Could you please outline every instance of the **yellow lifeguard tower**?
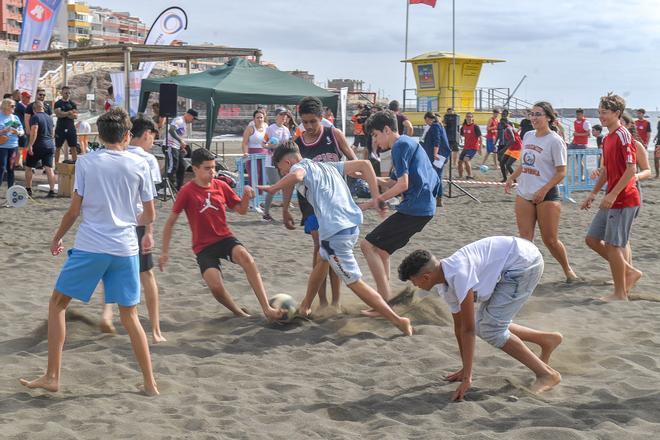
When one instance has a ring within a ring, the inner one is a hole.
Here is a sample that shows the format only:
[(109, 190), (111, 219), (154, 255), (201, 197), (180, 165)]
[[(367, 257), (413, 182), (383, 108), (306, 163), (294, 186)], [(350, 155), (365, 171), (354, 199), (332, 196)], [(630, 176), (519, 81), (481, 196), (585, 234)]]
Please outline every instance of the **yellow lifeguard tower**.
[[(510, 96), (507, 88), (477, 88), (478, 80), (484, 63), (497, 63), (505, 61), (498, 59), (481, 57), (459, 53), (455, 53), (455, 71), (456, 77), (454, 82), (453, 52), (433, 51), (403, 61), (412, 65), (417, 87), (416, 89), (407, 89), (404, 93), (404, 108), (406, 114), (414, 125), (424, 125), (423, 115), (428, 111), (444, 114), (447, 108), (453, 107), (455, 112), (462, 115), (468, 112), (474, 112), (476, 124), (486, 124), (493, 108), (506, 105)], [(416, 97), (406, 96), (416, 90)], [(454, 102), (452, 105), (452, 90), (454, 90)]]

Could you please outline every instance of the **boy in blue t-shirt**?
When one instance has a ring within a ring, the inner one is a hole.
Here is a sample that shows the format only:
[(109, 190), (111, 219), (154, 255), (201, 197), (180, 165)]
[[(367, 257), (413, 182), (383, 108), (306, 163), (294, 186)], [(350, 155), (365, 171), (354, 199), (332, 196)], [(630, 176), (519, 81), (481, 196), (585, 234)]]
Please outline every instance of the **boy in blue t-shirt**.
[(396, 207), (397, 212), (390, 216), (366, 236), (361, 243), (361, 247), (377, 285), (378, 291), (386, 301), (390, 299), (390, 255), (407, 244), (411, 237), (422, 230), (433, 217), (436, 209), (436, 198), (439, 192), (440, 181), (425, 151), (419, 143), (411, 137), (398, 134), (396, 116), (390, 111), (385, 110), (373, 114), (367, 122), (366, 126), (376, 145), (383, 149), (392, 149), (393, 172), (389, 178), (381, 178), (379, 183), (388, 188), (377, 200), (384, 201), (399, 195), (403, 195), (403, 201)]
[[(351, 290), (378, 313), (386, 318), (407, 335), (412, 335), (412, 327), (409, 319), (398, 316), (377, 292), (362, 280), (362, 274), (352, 251), (359, 237), (359, 227), (363, 219), (361, 209), (375, 208), (382, 211), (384, 204), (378, 200), (379, 191), (376, 175), (369, 161), (329, 162), (315, 162), (308, 159), (303, 159), (297, 146), (294, 142), (289, 141), (277, 147), (273, 156), (273, 163), (284, 177), (274, 185), (257, 187), (261, 190), (271, 193), (296, 187), (313, 207), (319, 224), (320, 256), (310, 276), (305, 297), (299, 307), (299, 311), (304, 317), (310, 313), (311, 305), (330, 266)], [(359, 176), (368, 182), (373, 198), (359, 208), (352, 198), (343, 175)]]

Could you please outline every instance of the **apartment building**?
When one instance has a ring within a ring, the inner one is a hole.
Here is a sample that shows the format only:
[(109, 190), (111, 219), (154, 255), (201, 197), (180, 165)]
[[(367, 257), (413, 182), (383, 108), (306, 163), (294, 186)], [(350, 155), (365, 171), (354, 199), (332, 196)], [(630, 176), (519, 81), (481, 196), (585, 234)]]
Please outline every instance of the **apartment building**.
[(21, 31), (22, 19), (23, 4), (22, 0), (0, 0), (0, 40), (17, 43), (19, 40)]

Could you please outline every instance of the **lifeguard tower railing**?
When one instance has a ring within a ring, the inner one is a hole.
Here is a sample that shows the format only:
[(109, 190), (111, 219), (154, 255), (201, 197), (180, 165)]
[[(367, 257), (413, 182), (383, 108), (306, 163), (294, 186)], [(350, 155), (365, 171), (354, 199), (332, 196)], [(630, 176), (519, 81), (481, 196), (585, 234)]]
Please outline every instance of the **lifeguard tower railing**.
[[(526, 110), (534, 106), (531, 102), (512, 96), (510, 88), (494, 88), (480, 87), (475, 89), (472, 100), (462, 100), (458, 98), (460, 87), (454, 87), (455, 101), (454, 112), (463, 115), (468, 112), (489, 112), (493, 110), (507, 108), (510, 112), (510, 118), (525, 118)], [(417, 96), (417, 89), (404, 89), (404, 112), (425, 112), (430, 111), (444, 114), (447, 108), (439, 108), (438, 102), (446, 98), (451, 101), (452, 87), (439, 88), (439, 93), (432, 96)], [(559, 121), (564, 127), (567, 139), (572, 139), (573, 124), (571, 120), (559, 116)]]

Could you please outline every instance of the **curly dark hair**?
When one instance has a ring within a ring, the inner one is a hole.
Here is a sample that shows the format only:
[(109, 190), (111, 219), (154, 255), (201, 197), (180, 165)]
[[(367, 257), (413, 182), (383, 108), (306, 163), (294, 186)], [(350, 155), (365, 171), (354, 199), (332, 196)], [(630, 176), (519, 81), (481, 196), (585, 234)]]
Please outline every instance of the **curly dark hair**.
[(370, 133), (374, 130), (383, 131), (385, 127), (390, 127), (391, 130), (398, 133), (398, 124), (396, 116), (391, 110), (382, 110), (374, 113), (369, 117), (365, 124), (366, 133)]
[(398, 268), (398, 276), (401, 281), (405, 281), (410, 280), (411, 277), (415, 276), (433, 259), (433, 255), (428, 250), (415, 250), (402, 261)]

